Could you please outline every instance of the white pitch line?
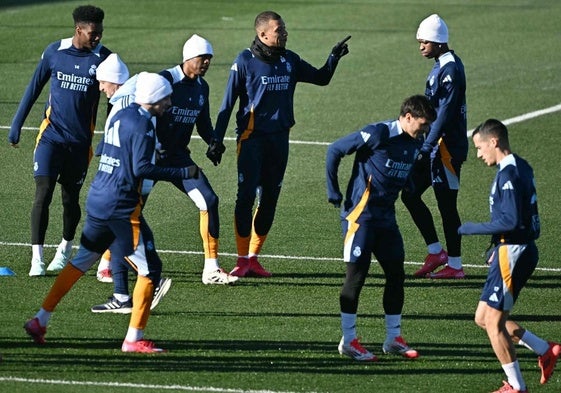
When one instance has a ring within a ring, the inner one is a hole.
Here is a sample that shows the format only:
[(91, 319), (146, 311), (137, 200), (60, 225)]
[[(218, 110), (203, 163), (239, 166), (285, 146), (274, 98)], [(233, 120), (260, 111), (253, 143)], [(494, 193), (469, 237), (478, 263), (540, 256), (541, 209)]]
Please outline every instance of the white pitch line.
[[(304, 256), (284, 255), (260, 254), (260, 257), (265, 258), (277, 259), (296, 260), (318, 261), (335, 262), (342, 262), (342, 257), (337, 258), (335, 257), (320, 257)], [(176, 250), (163, 250), (159, 249), (156, 251), (160, 254), (194, 255), (202, 255), (202, 251)], [(0, 241), (0, 246), (31, 247), (31, 244), (14, 242), (4, 242)], [(489, 267), (483, 263), (479, 264), (462, 264), (466, 267), (487, 269)], [(540, 271), (561, 272), (561, 268), (547, 268), (537, 266), (536, 270)], [(405, 265), (422, 265), (423, 262), (405, 261)], [(227, 256), (237, 257), (237, 253), (220, 252), (220, 255)], [(58, 247), (58, 244), (45, 244), (44, 248), (54, 248)], [(73, 246), (74, 250), (78, 248), (78, 246)]]
[[(502, 121), (503, 124), (508, 125), (518, 123), (534, 118), (544, 115), (553, 113), (561, 110), (561, 104), (559, 104), (554, 106), (520, 115), (512, 118), (506, 119)], [(473, 133), (474, 129), (468, 130), (468, 137), (471, 137), (472, 133)]]
[[(561, 104), (559, 104), (554, 106), (520, 115), (512, 118), (506, 119), (502, 121), (505, 125), (508, 125), (517, 123), (548, 114), (561, 111)], [(340, 258), (316, 257), (294, 256), (272, 255), (262, 255), (262, 257), (282, 259), (310, 260), (319, 261), (340, 261)], [(307, 141), (291, 140), (290, 143), (295, 144), (320, 145), (325, 146), (329, 145), (329, 142), (313, 141)], [(201, 254), (200, 252), (190, 251), (164, 250), (157, 250), (161, 253), (190, 254)], [(0, 245), (23, 246), (31, 246), (24, 243), (12, 243), (0, 242)], [(559, 272), (561, 269), (551, 268), (539, 268), (536, 270)], [(35, 127), (23, 127), (24, 130), (37, 130)], [(469, 267), (486, 267), (483, 265), (463, 265)], [(220, 253), (223, 255), (232, 256), (236, 256), (236, 254), (228, 253)], [(468, 138), (472, 135), (474, 129), (468, 130)], [(9, 129), (9, 126), (0, 126), (0, 129)], [(404, 262), (407, 264), (420, 264), (416, 262)], [(226, 140), (234, 140), (237, 138), (227, 137)], [(47, 245), (44, 247), (55, 247), (58, 245)], [(193, 138), (199, 138), (201, 137), (193, 134)], [(103, 131), (94, 131), (97, 133), (101, 133)]]
[(164, 385), (142, 384), (130, 383), (108, 382), (83, 381), (61, 380), (37, 379), (33, 379), (13, 377), (0, 377), (0, 382), (15, 382), (30, 383), (45, 384), (60, 385), (83, 386), (116, 387), (136, 388), (140, 389), (161, 390), (178, 390), (196, 392), (207, 392), (230, 393), (295, 393), (293, 392), (266, 390), (249, 390), (222, 388), (210, 387), (202, 387), (179, 385)]
[[(313, 141), (290, 140), (289, 142), (290, 144), (311, 145), (329, 146), (332, 142)], [(38, 127), (22, 127), (22, 130), (38, 131)], [(225, 137), (224, 140), (231, 141), (236, 141), (236, 137)], [(202, 138), (198, 135), (193, 134), (191, 139), (197, 139), (202, 140)], [(101, 134), (104, 132), (101, 130), (95, 130), (93, 134)], [(0, 126), (0, 129), (4, 129), (8, 130), (11, 128), (8, 126)]]
[[(524, 114), (511, 118), (503, 120), (503, 124), (508, 125), (517, 123), (545, 115), (561, 111), (561, 104), (559, 104), (554, 106), (531, 112)], [(327, 146), (332, 142), (310, 141), (290, 140), (290, 144), (314, 145)], [(37, 127), (22, 127), (22, 130), (32, 130), (37, 131)], [(467, 132), (468, 137), (471, 137), (474, 129), (472, 129)], [(225, 137), (224, 140), (236, 140), (236, 138), (232, 137)], [(201, 139), (201, 137), (197, 135), (193, 135), (192, 138), (197, 139)], [(9, 126), (0, 126), (0, 129), (9, 129)], [(100, 134), (104, 132), (100, 130), (96, 130), (95, 133)]]

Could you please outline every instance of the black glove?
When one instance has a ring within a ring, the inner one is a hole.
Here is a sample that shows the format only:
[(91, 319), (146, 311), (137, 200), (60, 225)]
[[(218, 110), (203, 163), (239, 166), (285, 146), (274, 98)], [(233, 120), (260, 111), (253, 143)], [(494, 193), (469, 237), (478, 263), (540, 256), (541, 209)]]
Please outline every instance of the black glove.
[(206, 155), (216, 167), (219, 163), (220, 165), (222, 155), (225, 151), (226, 148), (225, 148), (224, 144), (216, 139), (212, 139), (207, 150)]
[(196, 179), (199, 177), (199, 173), (200, 169), (197, 165), (193, 165), (186, 167), (182, 168), (183, 174), (183, 178), (186, 179)]
[(345, 43), (352, 37), (349, 35), (343, 40), (339, 42), (332, 48), (331, 55), (332, 55), (339, 60), (342, 57), (349, 53), (348, 45)]
[(415, 164), (416, 165), (420, 167), (426, 166), (430, 166), (430, 156), (431, 152), (430, 151), (426, 152), (424, 151), (420, 151), (417, 157)]

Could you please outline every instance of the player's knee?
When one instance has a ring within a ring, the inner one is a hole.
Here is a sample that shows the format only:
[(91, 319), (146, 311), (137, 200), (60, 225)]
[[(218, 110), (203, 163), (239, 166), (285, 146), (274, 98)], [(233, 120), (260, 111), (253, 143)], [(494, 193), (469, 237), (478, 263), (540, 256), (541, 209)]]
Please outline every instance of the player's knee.
[(341, 311), (347, 313), (356, 313), (357, 308), (358, 304), (358, 297), (359, 291), (346, 291), (343, 289), (340, 294), (339, 298)]
[(475, 324), (479, 327), (485, 330), (485, 323), (484, 318), (476, 314), (474, 320)]
[(415, 193), (405, 191), (401, 191), (401, 199), (405, 206), (410, 207), (418, 205), (421, 201), (421, 199), (419, 195)]
[(75, 209), (76, 205), (79, 209), (79, 203), (80, 189), (67, 189), (63, 187), (61, 194), (61, 198), (63, 206), (74, 207)]
[(52, 199), (55, 183), (48, 177), (43, 176), (35, 178), (36, 187), (35, 194), (35, 203), (45, 203), (48, 205)]
[(101, 255), (107, 249), (107, 245), (100, 244), (99, 242), (90, 240), (84, 233), (82, 233), (80, 239), (80, 245), (86, 249), (87, 250)]
[(207, 208), (206, 210), (213, 210), (218, 208), (219, 201), (219, 197), (215, 194), (213, 193), (206, 198), (206, 202)]

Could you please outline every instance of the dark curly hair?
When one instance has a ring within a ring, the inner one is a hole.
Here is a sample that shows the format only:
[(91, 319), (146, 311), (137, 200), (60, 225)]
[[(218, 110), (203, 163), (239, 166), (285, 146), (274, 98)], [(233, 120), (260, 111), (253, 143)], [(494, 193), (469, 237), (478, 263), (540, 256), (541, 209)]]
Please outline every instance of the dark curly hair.
[(90, 5), (84, 5), (78, 7), (74, 10), (72, 14), (74, 21), (75, 25), (79, 23), (92, 23), (99, 24), (103, 22), (104, 16), (104, 11), (96, 6)]

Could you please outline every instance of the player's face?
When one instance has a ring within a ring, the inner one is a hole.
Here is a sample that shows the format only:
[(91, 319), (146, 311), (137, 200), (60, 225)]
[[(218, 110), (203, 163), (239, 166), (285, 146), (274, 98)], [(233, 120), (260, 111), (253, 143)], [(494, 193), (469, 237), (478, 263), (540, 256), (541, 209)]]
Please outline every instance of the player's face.
[(185, 75), (192, 79), (197, 76), (204, 76), (209, 69), (212, 57), (211, 55), (202, 55), (193, 58), (186, 61), (183, 66), (183, 70)]
[(284, 21), (282, 19), (278, 20), (273, 20), (271, 19), (258, 34), (261, 41), (265, 44), (270, 47), (276, 47), (285, 48), (288, 36)]
[(430, 58), (434, 58), (438, 56), (439, 52), (439, 48), (437, 43), (432, 42), (424, 40), (418, 40), (420, 46), (419, 47), (420, 52), (423, 57)]
[(403, 130), (414, 138), (418, 138), (421, 135), (429, 131), (431, 122), (423, 117), (414, 117), (408, 112), (405, 117), (406, 123), (406, 127), (403, 128)]
[(100, 91), (105, 93), (108, 99), (112, 97), (113, 96), (120, 85), (111, 82), (103, 81), (99, 81), (99, 89)]
[(94, 23), (78, 23), (75, 29), (75, 34), (74, 38), (73, 43), (78, 49), (87, 49), (92, 50), (100, 43), (103, 33), (103, 24), (101, 23), (98, 24)]
[(151, 105), (151, 107), (150, 112), (154, 115), (158, 117), (162, 116), (171, 106), (171, 96), (168, 96), (164, 98)]
[(492, 166), (496, 165), (497, 161), (496, 147), (497, 145), (497, 139), (492, 137), (487, 138), (483, 138), (478, 132), (473, 137), (473, 142), (477, 152), (477, 157), (484, 161), (488, 166)]

